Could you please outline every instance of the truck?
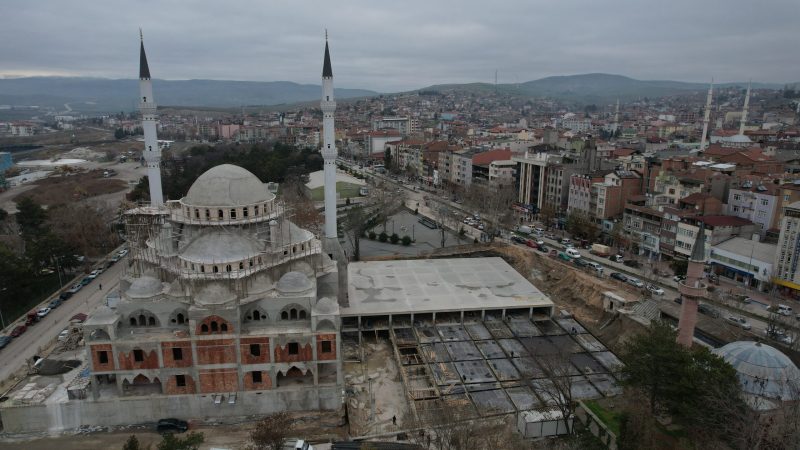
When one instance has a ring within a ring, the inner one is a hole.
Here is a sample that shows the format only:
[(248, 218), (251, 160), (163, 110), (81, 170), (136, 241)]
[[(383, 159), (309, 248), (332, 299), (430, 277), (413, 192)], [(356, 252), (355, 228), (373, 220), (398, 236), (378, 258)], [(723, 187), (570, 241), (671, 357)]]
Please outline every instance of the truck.
[(531, 229), (530, 227), (526, 226), (519, 226), (516, 231), (521, 234), (530, 235), (532, 230)]
[(611, 248), (608, 246), (600, 244), (592, 244), (591, 247), (590, 251), (591, 253), (599, 256), (606, 257), (610, 255), (611, 253)]

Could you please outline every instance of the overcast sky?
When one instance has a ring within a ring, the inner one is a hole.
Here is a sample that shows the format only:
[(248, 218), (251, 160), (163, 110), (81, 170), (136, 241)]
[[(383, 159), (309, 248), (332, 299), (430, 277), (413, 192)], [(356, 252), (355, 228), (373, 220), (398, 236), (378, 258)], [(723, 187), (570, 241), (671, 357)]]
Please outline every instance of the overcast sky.
[(0, 16), (0, 76), (55, 75), (133, 78), (138, 75), (138, 28), (142, 26), (152, 75), (156, 78), (273, 81), (283, 80), (319, 84), (326, 27), (329, 31), (335, 85), (389, 92), (419, 88), (438, 83), (493, 82), (496, 69), (499, 83), (522, 82), (547, 76), (595, 72), (620, 74), (642, 79), (668, 79), (686, 81), (736, 81), (787, 82), (800, 81), (797, 45), (800, 41), (798, 0), (743, 1), (739, 0), (619, 0), (421, 1), (399, 0), (326, 1), (204, 0), (200, 1), (134, 0), (2, 0)]

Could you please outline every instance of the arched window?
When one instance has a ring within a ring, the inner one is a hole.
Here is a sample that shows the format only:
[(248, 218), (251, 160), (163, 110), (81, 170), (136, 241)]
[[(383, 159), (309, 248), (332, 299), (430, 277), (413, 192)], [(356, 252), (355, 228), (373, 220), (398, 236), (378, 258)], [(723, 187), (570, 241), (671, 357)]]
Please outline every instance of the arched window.
[(289, 319), (289, 315), (287, 311), (283, 311), (281, 314), (281, 319), (283, 320), (287, 320)]
[(302, 320), (306, 318), (306, 312), (304, 310), (300, 310), (298, 316), (298, 318)]
[(218, 273), (218, 268), (215, 264), (215, 266), (213, 266), (213, 271), (214, 273)]
[(249, 213), (249, 208), (247, 207), (243, 207), (242, 213), (243, 211), (243, 217), (246, 218), (248, 217)]
[(244, 268), (244, 264), (245, 263), (241, 262), (239, 264), (239, 270), (243, 270)]
[(212, 321), (211, 323), (210, 321), (210, 328), (211, 332), (217, 332), (218, 330), (218, 325), (216, 321)]
[(207, 220), (210, 219), (210, 209), (205, 209), (205, 217)]
[(146, 319), (144, 315), (140, 314), (138, 317), (138, 325), (141, 326), (145, 326), (146, 324)]
[(176, 317), (176, 322), (179, 324), (183, 324), (185, 321), (184, 315), (182, 313), (178, 313)]
[(222, 209), (218, 209), (218, 219), (220, 219), (220, 220), (224, 218), (223, 211)]
[(260, 320), (260, 312), (256, 310), (252, 312), (252, 320), (256, 321)]
[(148, 319), (148, 326), (154, 326), (156, 325), (156, 321), (155, 317), (151, 316)]
[(293, 308), (290, 311), (290, 319), (292, 320), (296, 320), (297, 318), (297, 310)]
[(222, 323), (220, 326), (220, 331), (223, 332), (227, 332), (228, 330), (227, 324), (226, 323)]
[(202, 264), (200, 267), (200, 271), (203, 273), (205, 272), (205, 268)]
[(261, 257), (259, 257), (257, 258), (257, 262), (260, 266), (262, 264), (262, 260)]
[(209, 331), (209, 328), (207, 324), (202, 324), (201, 327), (201, 332), (206, 333)]
[(226, 264), (226, 272), (230, 272), (232, 271), (232, 267), (229, 263), (227, 266)]
[(200, 219), (200, 213), (199, 209), (195, 208), (195, 217), (196, 219)]
[(256, 205), (252, 208), (254, 208), (254, 215), (257, 216), (259, 215), (259, 209), (258, 205)]
[(136, 318), (132, 317), (130, 319), (130, 324), (131, 326), (135, 326), (137, 325), (137, 321)]
[(237, 216), (236, 209), (230, 209), (230, 219), (236, 219)]
[(249, 267), (252, 267), (253, 265), (253, 261), (251, 258), (249, 261)]

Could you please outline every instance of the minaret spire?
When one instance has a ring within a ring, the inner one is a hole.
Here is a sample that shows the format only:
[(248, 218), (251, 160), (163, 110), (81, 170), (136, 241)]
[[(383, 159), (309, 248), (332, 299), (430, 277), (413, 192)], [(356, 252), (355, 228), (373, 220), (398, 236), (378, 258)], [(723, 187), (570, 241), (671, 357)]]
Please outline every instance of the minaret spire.
[(748, 113), (750, 95), (751, 91), (751, 83), (749, 81), (744, 104), (743, 109), (740, 125), (739, 131), (739, 135), (744, 135), (744, 131)]
[(324, 160), (324, 174), (325, 238), (337, 240), (336, 183), (336, 161), (337, 153), (335, 145), (334, 114), (336, 107), (334, 95), (332, 68), (326, 30), (326, 38), (322, 76), (322, 90), (321, 109), (323, 113), (323, 147), (321, 152)]
[(151, 77), (143, 43), (143, 36), (140, 28), (140, 98), (139, 107), (142, 117), (142, 126), (144, 134), (145, 147), (143, 153), (146, 164), (149, 185), (151, 206), (163, 206), (163, 198), (160, 169), (161, 151), (158, 142), (156, 129), (157, 115), (157, 107), (154, 100)]
[(616, 104), (614, 119), (613, 130), (613, 135), (612, 137), (616, 136), (616, 133), (618, 129), (619, 123), (619, 109), (620, 103), (618, 97)]
[(712, 99), (713, 91), (713, 77), (708, 91), (707, 98), (704, 115), (702, 136), (700, 145), (699, 149), (701, 152), (704, 151), (707, 139), (708, 128), (709, 124)]

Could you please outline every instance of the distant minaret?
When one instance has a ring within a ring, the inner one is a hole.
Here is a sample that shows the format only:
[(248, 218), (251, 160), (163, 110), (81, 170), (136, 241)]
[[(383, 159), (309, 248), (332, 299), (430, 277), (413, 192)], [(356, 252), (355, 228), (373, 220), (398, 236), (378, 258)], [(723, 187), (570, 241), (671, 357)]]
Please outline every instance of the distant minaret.
[(143, 37), (140, 30), (140, 98), (139, 108), (142, 115), (142, 125), (144, 133), (145, 145), (143, 153), (146, 164), (152, 206), (163, 206), (163, 199), (160, 168), (161, 156), (161, 151), (158, 145), (156, 130), (156, 114), (157, 108), (154, 100), (150, 73), (143, 44)]
[(705, 252), (705, 227), (704, 222), (701, 222), (698, 234), (695, 241), (691, 256), (688, 263), (686, 279), (679, 283), (678, 290), (681, 296), (682, 301), (678, 329), (677, 342), (687, 347), (692, 347), (693, 339), (697, 318), (698, 306), (701, 299), (705, 297), (706, 289), (705, 285), (701, 282), (704, 278)]
[(324, 160), (324, 195), (325, 217), (325, 238), (337, 239), (336, 183), (336, 161), (337, 153), (335, 145), (334, 116), (336, 105), (334, 98), (333, 78), (326, 30), (326, 39), (322, 79), (322, 90), (321, 109), (323, 113), (323, 147), (321, 152)]
[(699, 150), (704, 151), (707, 138), (708, 128), (710, 117), (710, 113), (712, 100), (713, 86), (713, 78), (707, 95), (707, 99), (704, 116), (702, 136)]
[(619, 123), (619, 108), (620, 102), (619, 104), (619, 99), (617, 99), (614, 118), (613, 131), (614, 135), (615, 135), (618, 129)]
[(748, 112), (749, 103), (751, 88), (751, 83), (748, 83), (748, 87), (744, 104), (740, 125), (739, 131), (738, 135), (744, 135), (745, 128)]

